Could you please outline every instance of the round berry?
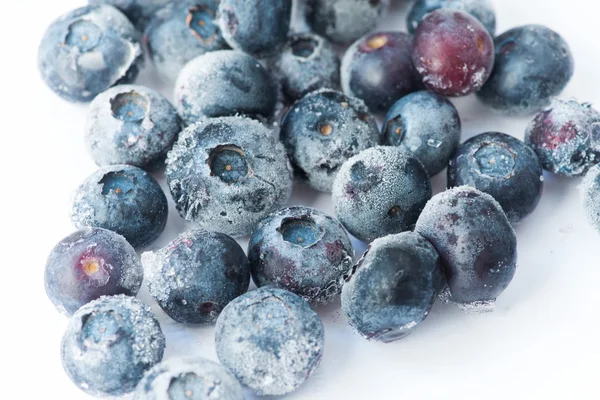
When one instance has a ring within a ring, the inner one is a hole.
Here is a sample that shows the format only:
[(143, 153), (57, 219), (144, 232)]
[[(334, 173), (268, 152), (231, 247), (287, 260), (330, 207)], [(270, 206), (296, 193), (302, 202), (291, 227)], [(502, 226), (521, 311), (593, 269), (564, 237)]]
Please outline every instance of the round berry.
[(410, 33), (414, 33), (422, 19), (429, 13), (435, 10), (442, 8), (452, 9), (462, 11), (472, 15), (480, 21), (486, 28), (492, 37), (495, 35), (496, 25), (496, 18), (494, 9), (490, 0), (417, 0), (409, 11), (407, 18), (407, 25)]

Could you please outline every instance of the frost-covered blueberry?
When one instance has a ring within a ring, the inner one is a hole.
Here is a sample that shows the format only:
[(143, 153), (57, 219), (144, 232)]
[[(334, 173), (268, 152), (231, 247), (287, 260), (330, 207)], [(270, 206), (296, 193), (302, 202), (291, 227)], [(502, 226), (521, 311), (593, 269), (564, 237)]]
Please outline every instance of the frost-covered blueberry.
[(574, 69), (574, 62), (569, 46), (559, 34), (541, 25), (526, 25), (509, 30), (495, 38), (495, 62), (493, 71), (489, 79), (477, 95), (482, 102), (496, 110), (508, 114), (519, 115), (533, 113), (550, 104), (551, 98), (560, 94), (572, 77)]
[(223, 38), (216, 17), (219, 0), (180, 0), (170, 2), (170, 4), (157, 12), (145, 31), (144, 40), (148, 47), (150, 57), (160, 75), (168, 81), (174, 81), (186, 63), (198, 56), (211, 51), (227, 49), (228, 45)]
[(589, 103), (581, 104), (574, 100), (567, 100), (555, 99), (549, 106), (537, 114), (527, 128), (525, 134), (525, 142), (534, 149), (542, 163), (543, 168), (554, 173), (570, 177), (583, 175), (591, 167), (600, 162), (600, 113), (591, 107)]
[(434, 247), (422, 236), (412, 231), (386, 236), (372, 242), (356, 267), (356, 271), (343, 286), (342, 295), (342, 308), (350, 324), (358, 333), (366, 338), (388, 343), (402, 338), (411, 333), (416, 326), (424, 320), (445, 283), (444, 275), (440, 262), (440, 258)]
[(51, 24), (45, 33), (38, 50), (38, 67), (44, 81), (52, 90), (65, 99), (74, 102), (87, 102), (103, 91), (117, 84), (132, 82), (136, 78), (144, 60), (138, 32), (128, 19), (117, 9), (109, 5), (81, 7), (60, 17)]
[(581, 193), (583, 208), (590, 225), (600, 233), (600, 165), (595, 165), (588, 171), (583, 180), (581, 187)]
[(219, 364), (206, 359), (194, 357), (182, 357), (161, 362), (146, 372), (133, 394), (133, 400), (244, 400), (242, 388), (240, 384), (226, 368)]
[(543, 186), (542, 166), (535, 152), (521, 141), (511, 136), (497, 132), (488, 132), (473, 137), (461, 145), (450, 160), (448, 170), (448, 187), (463, 186), (467, 185), (489, 194), (500, 204), (510, 222), (514, 224), (519, 222), (534, 211), (541, 197)]
[(341, 82), (344, 92), (348, 95), (362, 99), (373, 112), (384, 113), (400, 98), (423, 87), (412, 60), (412, 37), (402, 32), (379, 32), (365, 35), (349, 47), (342, 60), (341, 71)]
[(292, 10), (292, 0), (220, 0), (219, 9), (219, 25), (228, 44), (234, 49), (242, 51), (258, 58), (264, 58), (275, 54), (281, 50), (286, 43), (290, 25)]
[(337, 217), (351, 234), (361, 240), (368, 242), (380, 237), (412, 229), (425, 205), (432, 195), (432, 189), (427, 172), (417, 158), (407, 151), (398, 147), (386, 147), (380, 146), (365, 150), (350, 159), (342, 165), (333, 185), (333, 201)]
[(346, 96), (342, 93), (331, 89), (323, 89), (307, 95), (293, 105), (282, 120), (280, 136), (297, 175), (314, 189), (330, 193), (336, 175), (342, 164), (351, 157), (363, 150), (379, 144), (379, 134), (375, 119), (370, 114), (364, 103), (360, 100)]
[(471, 187), (466, 186), (450, 189), (433, 197), (427, 204), (416, 224), (415, 231), (423, 236), (433, 244), (440, 256), (449, 288), (450, 300), (467, 311), (492, 311), (496, 299), (506, 288), (513, 278), (516, 269), (517, 253), (517, 242), (515, 232), (499, 204), (489, 195)]
[(135, 298), (123, 295), (104, 296), (80, 308), (71, 318), (61, 344), (61, 357), (64, 370), (75, 385), (88, 394), (95, 396), (120, 396), (133, 391), (145, 372), (162, 359), (165, 346), (165, 339), (159, 324), (150, 308)]
[(388, 112), (382, 127), (383, 144), (403, 147), (416, 156), (423, 165), (430, 176), (434, 176), (446, 168), (448, 161), (459, 144), (461, 135), (461, 122), (458, 112), (451, 102), (444, 97), (435, 93), (424, 91), (420, 91), (406, 96), (397, 101)]
[(242, 117), (224, 117), (211, 119), (188, 127), (180, 136), (167, 158), (166, 176), (170, 190), (180, 214), (184, 219), (194, 222), (204, 229), (222, 232), (234, 236), (249, 235), (260, 221), (273, 211), (282, 207), (290, 197), (292, 186), (292, 170), (282, 144), (275, 140), (270, 130), (264, 125), (257, 121)]
[(492, 37), (495, 35), (496, 27), (496, 15), (490, 0), (417, 0), (409, 11), (407, 18), (407, 25), (410, 33), (414, 33), (421, 20), (429, 13), (440, 8), (452, 9), (462, 11), (471, 14), (483, 24), (489, 32)]
[(322, 88), (338, 89), (339, 85), (339, 77), (340, 61), (332, 45), (323, 37), (310, 33), (299, 33), (291, 36), (282, 51), (270, 61), (270, 67), (273, 74), (280, 82), (283, 90), (288, 97), (293, 100), (299, 99), (310, 92)]
[(272, 287), (265, 287), (247, 293), (234, 300), (224, 309), (217, 321), (215, 334), (217, 354), (221, 363), (227, 367), (240, 382), (258, 395), (284, 395), (297, 389), (314, 371), (320, 363), (324, 346), (324, 329), (319, 317), (302, 298), (288, 291)]
[(121, 236), (111, 231), (99, 228), (84, 228), (68, 236), (59, 242), (52, 250), (47, 260), (44, 277), (46, 293), (50, 299), (60, 312), (69, 316), (82, 306), (102, 296), (121, 294), (135, 296), (140, 288), (143, 280), (143, 268), (137, 255), (129, 243)]
[(152, 252), (147, 252), (142, 255), (142, 262), (145, 268), (147, 283), (150, 293), (165, 312), (175, 321), (184, 323), (207, 324), (214, 323), (222, 309), (232, 300), (247, 291), (250, 280), (250, 268), (247, 257), (237, 242), (226, 234), (195, 229), (186, 232), (163, 248)]
[(185, 66), (177, 78), (175, 90), (176, 108), (187, 124), (192, 124), (206, 117), (212, 117), (231, 116), (239, 114), (260, 119), (268, 119), (272, 117), (277, 103), (278, 93), (277, 85), (266, 69), (254, 58), (241, 52), (230, 50), (223, 50), (206, 53), (192, 60)]
[(89, 226), (107, 229), (122, 235), (134, 248), (141, 248), (150, 244), (162, 233), (166, 225), (168, 214), (168, 205), (166, 196), (154, 178), (144, 171), (136, 167), (125, 165), (115, 165), (101, 168), (86, 179), (75, 192), (71, 210), (71, 219), (75, 227), (79, 229)]
[(142, 167), (152, 167), (157, 163), (162, 162), (181, 129), (180, 121), (175, 109), (163, 95), (156, 91), (142, 86), (132, 85), (119, 85), (100, 94), (92, 101), (86, 124), (85, 135), (86, 145), (96, 164), (101, 166), (117, 164), (126, 164)]
[(117, 8), (124, 13), (133, 24), (137, 27), (139, 31), (143, 32), (148, 23), (157, 11), (171, 2), (171, 0), (88, 0), (88, 4), (93, 5), (109, 4)]

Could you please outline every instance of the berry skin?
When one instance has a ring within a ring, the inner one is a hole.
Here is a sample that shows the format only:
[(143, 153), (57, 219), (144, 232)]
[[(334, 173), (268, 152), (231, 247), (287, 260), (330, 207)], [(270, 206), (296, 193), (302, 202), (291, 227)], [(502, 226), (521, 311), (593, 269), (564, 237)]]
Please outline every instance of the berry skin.
[(489, 195), (471, 187), (466, 186), (450, 189), (433, 197), (427, 204), (416, 224), (415, 231), (425, 237), (437, 250), (441, 258), (452, 301), (467, 311), (492, 311), (495, 300), (504, 290), (513, 278), (516, 269), (517, 251), (517, 242), (515, 233), (500, 205)]
[(448, 169), (448, 187), (471, 186), (492, 196), (502, 207), (507, 217), (511, 223), (516, 224), (534, 211), (542, 195), (543, 185), (542, 166), (535, 152), (521, 141), (511, 136), (496, 132), (488, 132), (473, 137), (460, 146), (450, 161)]
[(559, 95), (566, 86), (573, 74), (574, 62), (569, 46), (561, 36), (546, 27), (538, 25), (526, 25), (509, 30), (495, 38), (495, 62), (493, 71), (489, 79), (477, 95), (480, 100), (485, 104), (500, 112), (511, 115), (521, 115), (533, 113), (549, 105), (552, 97)]
[(126, 15), (129, 20), (133, 23), (140, 32), (143, 32), (148, 23), (156, 13), (158, 11), (163, 7), (168, 5), (172, 0), (88, 0), (88, 5), (97, 5), (108, 4), (117, 8)]
[(304, 207), (292, 207), (275, 212), (262, 221), (252, 234), (248, 248), (248, 252), (254, 281), (258, 287), (274, 285), (296, 293), (312, 303), (327, 303), (340, 293), (344, 278), (351, 270), (354, 253), (351, 242), (341, 224), (336, 220), (315, 209)]
[(600, 162), (600, 113), (591, 107), (588, 103), (580, 104), (573, 100), (565, 100), (555, 99), (549, 106), (537, 114), (527, 128), (525, 134), (525, 142), (534, 149), (542, 163), (544, 169), (568, 177), (584, 175), (590, 167)]
[(600, 166), (598, 165), (591, 167), (585, 176), (581, 185), (581, 194), (584, 212), (590, 225), (600, 233)]
[(183, 323), (206, 324), (214, 323), (222, 309), (232, 300), (247, 291), (250, 280), (250, 268), (244, 252), (234, 239), (224, 234), (196, 229), (184, 233), (165, 247), (142, 255), (142, 262), (145, 268), (148, 287), (151, 294), (163, 310), (175, 321)]
[(265, 287), (247, 293), (232, 301), (223, 311), (217, 321), (215, 334), (217, 354), (221, 363), (228, 368), (239, 381), (259, 396), (272, 395), (284, 395), (297, 389), (317, 368), (322, 356), (324, 344), (324, 329), (319, 317), (302, 298), (288, 291), (272, 287)]
[(444, 8), (462, 11), (472, 15), (480, 21), (486, 28), (492, 37), (495, 35), (496, 25), (496, 16), (492, 4), (490, 0), (417, 0), (410, 10), (407, 19), (407, 24), (409, 33), (414, 33), (423, 17), (429, 13), (440, 8)]
[(162, 359), (165, 346), (165, 338), (158, 322), (149, 307), (133, 297), (119, 295), (117, 296), (104, 296), (80, 308), (71, 318), (61, 344), (61, 357), (64, 370), (75, 385), (88, 394), (95, 396), (120, 396), (133, 391), (145, 372)]
[(464, 12), (448, 9), (438, 9), (426, 15), (419, 25), (415, 33), (413, 44), (413, 61), (427, 89), (445, 96), (465, 96), (479, 90), (487, 80), (491, 73), (494, 63), (494, 45), (492, 37), (482, 24), (474, 17)]
[(371, 243), (356, 267), (356, 271), (343, 286), (342, 295), (342, 309), (352, 327), (365, 338), (388, 343), (403, 338), (412, 332), (416, 326), (424, 320), (445, 283), (439, 255), (433, 246), (419, 234), (412, 232), (405, 232), (377, 239)]
[(459, 144), (461, 135), (461, 122), (458, 112), (451, 102), (442, 96), (432, 92), (420, 91), (406, 96), (397, 101), (388, 112), (382, 127), (383, 144), (393, 146), (399, 146), (406, 149), (416, 156), (423, 165), (430, 176), (434, 176), (446, 168), (448, 161)]
[(87, 102), (92, 100), (96, 95), (117, 84), (122, 84), (134, 81), (144, 63), (142, 49), (139, 39), (139, 34), (129, 20), (117, 9), (108, 5), (82, 7), (61, 16), (50, 25), (45, 33), (38, 50), (38, 67), (44, 81), (56, 94), (71, 102)]
[(348, 95), (362, 99), (374, 113), (384, 113), (400, 98), (422, 88), (421, 80), (414, 66), (412, 59), (412, 37), (402, 32), (379, 32), (366, 35), (354, 43), (346, 52), (342, 61), (341, 74), (341, 81), (344, 92)]
[(61, 313), (70, 316), (82, 306), (102, 296), (121, 294), (135, 296), (141, 287), (143, 276), (143, 268), (135, 251), (123, 237), (111, 231), (98, 228), (84, 228), (68, 236), (59, 242), (51, 252), (46, 263), (44, 279), (46, 292), (49, 298)]
[(361, 151), (379, 144), (379, 134), (375, 119), (370, 115), (367, 108), (361, 100), (346, 96), (342, 93), (328, 88), (311, 93), (296, 102), (288, 111), (282, 120), (280, 136), (297, 175), (310, 186), (319, 191), (330, 192), (336, 175), (339, 169), (344, 162)]

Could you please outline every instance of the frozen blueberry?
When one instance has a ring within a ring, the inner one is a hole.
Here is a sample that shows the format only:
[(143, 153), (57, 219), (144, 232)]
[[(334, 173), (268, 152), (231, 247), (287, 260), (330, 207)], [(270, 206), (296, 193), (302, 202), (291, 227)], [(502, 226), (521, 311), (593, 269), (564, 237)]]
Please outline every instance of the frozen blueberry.
[(117, 8), (125, 14), (128, 18), (139, 30), (143, 32), (146, 26), (153, 16), (157, 11), (171, 2), (171, 0), (88, 0), (88, 4), (93, 5), (109, 4)]
[(341, 81), (344, 92), (348, 95), (361, 98), (373, 112), (384, 113), (400, 98), (423, 87), (421, 81), (412, 61), (412, 38), (407, 34), (400, 32), (380, 32), (366, 35), (350, 46), (342, 59), (341, 72)]
[(494, 9), (490, 0), (417, 0), (411, 8), (407, 17), (407, 25), (410, 33), (414, 33), (421, 20), (429, 13), (440, 8), (447, 8), (462, 11), (471, 14), (483, 24), (489, 32), (492, 37), (495, 35), (496, 27), (496, 18)]
[(71, 219), (75, 227), (79, 229), (88, 226), (107, 229), (122, 235), (134, 248), (141, 248), (150, 244), (163, 232), (167, 221), (168, 213), (168, 205), (166, 197), (161, 188), (154, 178), (144, 171), (136, 167), (125, 165), (116, 165), (101, 168), (86, 179), (75, 192), (71, 210)]
[(541, 197), (543, 186), (542, 166), (535, 152), (521, 141), (503, 133), (489, 132), (475, 136), (461, 145), (453, 156), (449, 163), (448, 172), (448, 187), (463, 186), (467, 185), (489, 194), (501, 205), (509, 221), (514, 224), (519, 222), (534, 211)]
[(225, 39), (232, 48), (242, 51), (258, 58), (264, 58), (275, 54), (282, 49), (286, 42), (289, 30), (292, 11), (292, 0), (220, 0), (219, 11), (219, 23)]
[(269, 62), (274, 76), (280, 81), (283, 90), (288, 97), (293, 100), (299, 99), (310, 92), (322, 88), (338, 89), (339, 85), (339, 75), (340, 61), (332, 45), (323, 37), (310, 33), (293, 34), (288, 40), (287, 44), (281, 52)]
[(181, 130), (180, 120), (175, 109), (162, 94), (154, 90), (141, 86), (133, 85), (119, 85), (100, 94), (92, 101), (89, 112), (85, 132), (86, 145), (95, 162), (101, 166), (117, 164), (128, 164), (140, 167), (152, 167), (163, 160)]
[(129, 243), (121, 236), (108, 230), (97, 228), (84, 228), (68, 236), (62, 240), (53, 248), (46, 263), (44, 280), (47, 295), (60, 312), (67, 315), (71, 315), (82, 306), (102, 296), (107, 295), (125, 294), (135, 296), (140, 288), (143, 280), (143, 268), (137, 255)]
[(587, 218), (592, 227), (600, 233), (600, 165), (596, 165), (589, 169), (582, 182), (581, 189), (583, 207)]
[(286, 290), (270, 287), (265, 287), (247, 293), (232, 301), (223, 311), (217, 321), (215, 336), (217, 354), (221, 363), (227, 367), (240, 382), (258, 395), (283, 395), (294, 391), (311, 375), (318, 366), (322, 356), (324, 344), (324, 329), (319, 317), (302, 298)]
[(175, 321), (184, 323), (207, 324), (214, 323), (222, 309), (232, 300), (247, 291), (250, 280), (250, 268), (247, 257), (237, 242), (225, 234), (195, 229), (184, 233), (165, 247), (142, 255), (142, 261), (145, 268), (148, 287), (151, 294), (163, 310)]
[(351, 234), (361, 240), (368, 242), (380, 237), (412, 229), (423, 208), (432, 195), (432, 188), (426, 171), (417, 158), (407, 151), (397, 147), (374, 147), (363, 151), (343, 164), (335, 180), (333, 188), (333, 201), (337, 217)]
[(323, 89), (307, 95), (293, 105), (284, 117), (281, 124), (281, 139), (286, 148), (297, 175), (315, 189), (326, 192), (331, 192), (334, 179), (341, 165), (348, 159), (363, 150), (379, 144), (379, 134), (376, 122), (370, 114), (362, 101), (346, 96), (342, 93), (331, 89)]
[(211, 51), (227, 49), (228, 46), (222, 36), (216, 17), (219, 0), (180, 0), (171, 2), (168, 6), (158, 11), (147, 28), (144, 35), (144, 41), (148, 46), (149, 53), (155, 67), (162, 77), (169, 81), (174, 81), (186, 63), (198, 56)]
[(182, 357), (161, 362), (146, 372), (133, 394), (133, 400), (244, 400), (244, 395), (240, 384), (225, 367), (207, 359), (191, 357)]
[(379, 238), (373, 241), (357, 265), (355, 274), (344, 284), (342, 292), (342, 308), (351, 326), (360, 334), (366, 338), (388, 343), (402, 338), (411, 333), (416, 326), (424, 320), (445, 283), (439, 255), (433, 246), (419, 234), (412, 232), (407, 232)]
[(162, 359), (165, 346), (165, 339), (159, 324), (150, 308), (135, 298), (123, 295), (104, 296), (80, 308), (71, 318), (61, 344), (61, 357), (64, 370), (75, 385), (88, 394), (95, 396), (119, 396), (133, 391), (145, 372)]
[(416, 156), (423, 165), (430, 176), (434, 176), (446, 168), (448, 161), (459, 144), (461, 135), (461, 122), (458, 112), (451, 102), (444, 97), (435, 93), (424, 91), (420, 91), (406, 96), (397, 101), (388, 112), (382, 127), (383, 144), (403, 147)]
[(551, 98), (561, 93), (573, 75), (574, 63), (572, 55), (568, 45), (562, 37), (553, 31), (543, 26), (537, 25), (527, 25), (511, 29), (495, 38), (495, 62), (493, 71), (489, 79), (478, 94), (479, 99), (489, 106), (504, 113), (517, 115), (535, 112), (550, 104)]
[(527, 128), (525, 134), (525, 142), (534, 149), (542, 163), (543, 168), (554, 173), (570, 177), (583, 175), (588, 169), (600, 161), (600, 113), (591, 107), (589, 103), (580, 104), (574, 100), (565, 100), (555, 99), (549, 106), (537, 114)]
[(99, 93), (117, 84), (132, 82), (136, 78), (144, 60), (138, 32), (128, 19), (117, 9), (108, 5), (86, 6), (67, 13), (53, 22), (45, 32), (38, 51), (38, 67), (45, 83), (56, 93), (67, 100), (74, 102), (86, 102), (91, 100)]
[(223, 50), (207, 53), (192, 60), (184, 67), (177, 79), (175, 92), (176, 104), (179, 113), (188, 125), (206, 117), (230, 116), (239, 114), (256, 118), (269, 119), (273, 115), (277, 102), (278, 88), (267, 70), (254, 58), (241, 52), (229, 50)]
[(517, 242), (515, 232), (499, 204), (489, 195), (471, 187), (465, 186), (450, 189), (432, 198), (427, 204), (417, 222), (415, 230), (431, 242), (440, 255), (449, 288), (450, 299), (466, 311), (491, 311), (497, 298), (509, 284), (515, 274), (517, 255)]
[(243, 117), (225, 117), (211, 119), (188, 127), (181, 135), (168, 156), (166, 174), (168, 184), (180, 215), (186, 220), (194, 222), (204, 229), (217, 231), (236, 236), (249, 235), (259, 222), (273, 211), (282, 207), (290, 197), (292, 185), (292, 170), (282, 144), (275, 140), (270, 130), (259, 122)]

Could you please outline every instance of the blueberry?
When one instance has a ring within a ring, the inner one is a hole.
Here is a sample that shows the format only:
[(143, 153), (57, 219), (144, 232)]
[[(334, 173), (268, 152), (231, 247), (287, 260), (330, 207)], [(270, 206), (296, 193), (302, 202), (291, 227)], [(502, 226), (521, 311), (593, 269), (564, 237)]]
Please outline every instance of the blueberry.
[(535, 152), (521, 141), (504, 133), (488, 132), (473, 137), (460, 146), (450, 161), (448, 169), (448, 187), (463, 186), (467, 185), (489, 194), (501, 205), (509, 221), (514, 224), (519, 222), (534, 211), (541, 197), (543, 186), (542, 166)]
[(388, 112), (382, 127), (383, 143), (387, 145), (403, 147), (416, 156), (423, 165), (430, 176), (434, 176), (446, 168), (448, 161), (459, 144), (461, 135), (461, 122), (458, 112), (451, 102), (442, 96), (431, 92), (421, 91), (406, 96), (397, 101)]
[(441, 8), (447, 8), (462, 11), (471, 14), (483, 24), (489, 32), (492, 37), (495, 35), (496, 27), (496, 18), (494, 9), (490, 0), (417, 0), (410, 10), (407, 19), (407, 25), (410, 33), (414, 33), (419, 23), (428, 13)]
[(171, 2), (168, 6), (158, 11), (146, 29), (144, 39), (148, 46), (149, 53), (155, 67), (162, 77), (169, 81), (174, 81), (186, 63), (198, 56), (211, 51), (227, 49), (228, 46), (222, 36), (216, 17), (219, 0), (180, 0)]
[(145, 373), (138, 385), (133, 395), (133, 400), (244, 400), (242, 388), (239, 383), (226, 368), (210, 360), (192, 357), (182, 357), (161, 362)]
[(290, 197), (292, 185), (292, 171), (283, 146), (273, 138), (271, 131), (259, 122), (244, 117), (226, 117), (211, 119), (188, 127), (180, 136), (167, 158), (166, 178), (180, 215), (185, 219), (194, 222), (203, 228), (237, 236), (249, 235), (259, 222), (271, 212), (283, 206)]
[(47, 295), (60, 312), (67, 315), (71, 315), (83, 305), (104, 295), (110, 295), (123, 294), (135, 296), (140, 288), (143, 280), (143, 268), (137, 255), (133, 249), (122, 236), (108, 230), (97, 228), (84, 228), (68, 236), (62, 240), (53, 248), (46, 263), (44, 280)]
[(439, 255), (433, 246), (419, 234), (412, 232), (406, 232), (377, 239), (370, 244), (367, 251), (357, 265), (355, 274), (344, 284), (342, 292), (342, 308), (351, 326), (360, 334), (366, 338), (388, 343), (403, 338), (412, 332), (414, 328), (424, 320), (445, 283)]
[(272, 117), (277, 103), (278, 89), (269, 73), (259, 62), (249, 55), (229, 49), (207, 53), (192, 60), (184, 67), (177, 79), (175, 94), (177, 108), (179, 113), (187, 124), (191, 124), (205, 117), (212, 117), (229, 116), (241, 114), (246, 116), (267, 119)]
[(320, 363), (324, 345), (324, 329), (319, 317), (302, 298), (286, 290), (270, 287), (265, 287), (247, 293), (234, 300), (225, 308), (217, 321), (215, 336), (217, 354), (222, 364), (226, 366), (241, 383), (259, 395), (283, 395), (294, 391), (313, 373)]
[(517, 115), (535, 112), (550, 104), (551, 98), (560, 94), (567, 84), (573, 74), (574, 64), (569, 46), (561, 36), (546, 27), (538, 25), (527, 25), (511, 29), (495, 38), (495, 62), (493, 72), (489, 79), (478, 94), (479, 99), (492, 108), (504, 113)]
[(171, 0), (88, 0), (88, 4), (95, 5), (109, 4), (117, 8), (124, 13), (133, 24), (141, 31), (142, 33), (148, 23), (157, 11), (171, 2)]
[(160, 236), (166, 225), (168, 214), (168, 205), (166, 197), (156, 180), (144, 171), (136, 167), (125, 165), (115, 165), (101, 168), (86, 179), (75, 192), (71, 212), (71, 219), (75, 227), (79, 229), (88, 226), (107, 229), (122, 235), (134, 248), (141, 248), (147, 246)]
[(148, 287), (151, 294), (163, 310), (175, 321), (184, 323), (207, 324), (214, 323), (222, 309), (232, 300), (247, 291), (250, 280), (250, 267), (246, 256), (235, 240), (225, 234), (198, 230), (187, 231), (163, 248), (152, 252), (143, 253), (142, 260), (145, 268)]
[(583, 175), (591, 167), (600, 161), (600, 113), (591, 107), (588, 103), (580, 104), (573, 100), (565, 100), (555, 99), (548, 107), (538, 113), (527, 127), (525, 135), (525, 142), (534, 149), (542, 163), (543, 168), (554, 173), (570, 177)]
[(407, 34), (400, 32), (379, 32), (366, 35), (350, 46), (342, 59), (341, 74), (341, 81), (344, 92), (348, 95), (362, 99), (373, 112), (384, 113), (401, 97), (420, 89), (422, 85), (412, 60), (412, 38)]
[(338, 89), (339, 85), (339, 77), (340, 61), (332, 45), (323, 37), (310, 33), (293, 34), (281, 52), (270, 61), (270, 67), (273, 74), (279, 80), (286, 95), (294, 101), (301, 98), (310, 92), (322, 88)]
[(220, 0), (219, 11), (219, 23), (225, 39), (232, 48), (242, 51), (258, 58), (264, 58), (275, 54), (282, 49), (286, 42), (290, 26), (292, 10), (292, 0)]
[(408, 152), (398, 147), (374, 147), (363, 151), (343, 164), (335, 180), (333, 188), (333, 201), (337, 217), (351, 234), (361, 240), (369, 242), (379, 237), (412, 229), (419, 215), (432, 194), (432, 188), (426, 171), (418, 159)]
[(281, 139), (286, 148), (297, 175), (304, 180), (314, 189), (326, 192), (331, 192), (334, 179), (341, 165), (348, 159), (363, 150), (378, 144), (379, 140), (379, 132), (375, 121), (362, 101), (354, 98), (348, 97), (337, 91), (329, 89), (323, 89), (307, 95), (293, 105), (284, 117), (281, 124)]
[(47, 29), (38, 50), (38, 67), (44, 81), (52, 90), (65, 99), (74, 102), (86, 102), (91, 100), (99, 93), (117, 84), (132, 82), (136, 78), (144, 60), (138, 34), (135, 28), (120, 11), (108, 5), (82, 7), (68, 13), (55, 20)]
[(596, 165), (589, 169), (582, 182), (581, 189), (583, 208), (590, 225), (600, 233), (600, 165)]
[(471, 187), (465, 186), (450, 189), (433, 197), (427, 204), (417, 222), (415, 230), (430, 241), (439, 253), (448, 283), (451, 300), (465, 310), (482, 311), (491, 310), (497, 297), (503, 292), (513, 278), (516, 269), (517, 243), (515, 232), (499, 204), (489, 195)]
[(119, 396), (133, 391), (145, 372), (162, 359), (165, 346), (165, 338), (158, 322), (149, 307), (137, 299), (122, 295), (104, 296), (80, 308), (71, 318), (61, 344), (61, 357), (64, 370), (75, 385), (88, 394), (95, 396)]

